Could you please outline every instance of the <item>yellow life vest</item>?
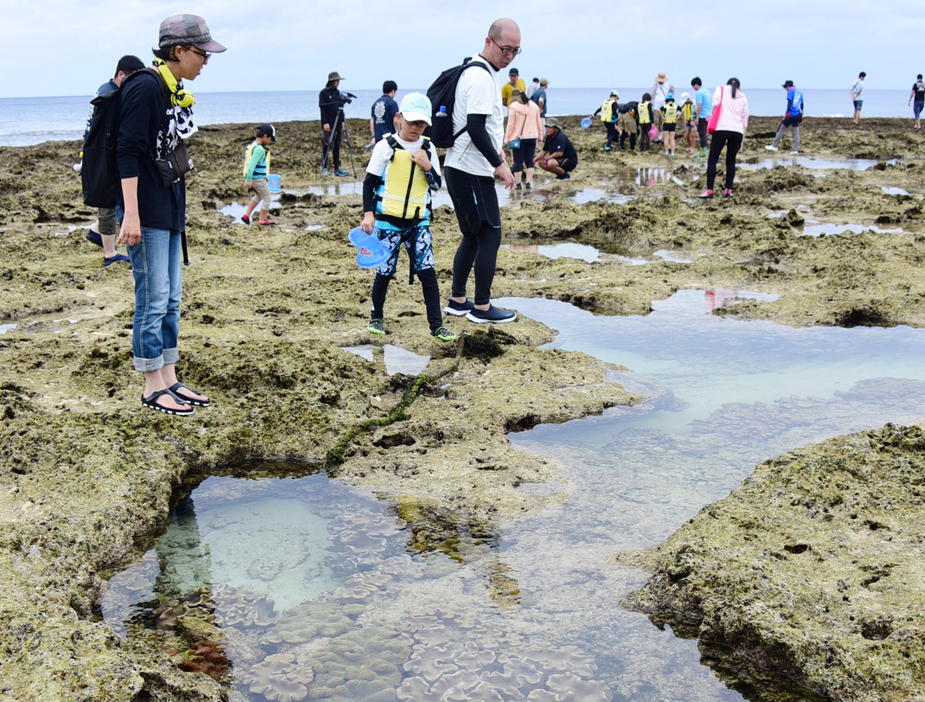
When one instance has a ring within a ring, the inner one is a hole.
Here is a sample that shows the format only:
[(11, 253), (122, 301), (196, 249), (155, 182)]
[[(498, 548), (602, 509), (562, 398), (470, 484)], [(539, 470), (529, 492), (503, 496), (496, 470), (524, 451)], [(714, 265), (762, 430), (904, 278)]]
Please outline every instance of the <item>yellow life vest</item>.
[(668, 102), (663, 106), (664, 114), (664, 123), (669, 124), (675, 124), (677, 120), (678, 106), (672, 102)]
[(644, 102), (639, 104), (638, 109), (638, 121), (640, 125), (648, 125), (651, 121), (650, 102)]
[(694, 107), (693, 103), (690, 102), (686, 102), (682, 107), (682, 114), (685, 122), (689, 122), (693, 121)]
[[(256, 140), (246, 148), (243, 170), (243, 174), (246, 179), (247, 176), (248, 166), (253, 153), (254, 148), (259, 145)], [(267, 173), (269, 173), (270, 165), (270, 151), (264, 147), (265, 151), (265, 162)]]
[(601, 122), (606, 123), (611, 123), (613, 120), (615, 101), (609, 99), (604, 101), (601, 108)]
[[(426, 219), (429, 196), (428, 183), (423, 170), (411, 160), (411, 153), (403, 148), (393, 135), (385, 135), (386, 140), (393, 151), (391, 158), (382, 175), (382, 184), (378, 191), (376, 213), (398, 226)], [(430, 159), (434, 158), (429, 139), (425, 136), (423, 146)]]

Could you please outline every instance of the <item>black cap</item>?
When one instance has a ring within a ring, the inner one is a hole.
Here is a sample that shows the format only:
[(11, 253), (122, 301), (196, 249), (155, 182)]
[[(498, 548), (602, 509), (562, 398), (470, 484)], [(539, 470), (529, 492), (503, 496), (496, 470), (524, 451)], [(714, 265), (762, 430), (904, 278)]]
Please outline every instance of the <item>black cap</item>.
[(272, 124), (262, 124), (256, 128), (256, 136), (259, 137), (268, 135), (271, 136), (271, 141), (275, 143), (276, 142), (275, 129)]
[(509, 75), (518, 75), (519, 77), (519, 71), (517, 68), (513, 68), (513, 66), (509, 71)]
[(791, 80), (786, 80), (782, 86), (784, 88), (789, 88), (794, 86), (794, 82)]

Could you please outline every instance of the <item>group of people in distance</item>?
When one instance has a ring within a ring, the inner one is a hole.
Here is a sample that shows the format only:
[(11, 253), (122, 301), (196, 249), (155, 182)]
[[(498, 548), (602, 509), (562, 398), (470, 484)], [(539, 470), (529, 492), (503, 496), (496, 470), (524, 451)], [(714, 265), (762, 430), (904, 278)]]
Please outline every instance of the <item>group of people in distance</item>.
[[(377, 237), (387, 252), (372, 281), (369, 333), (385, 335), (385, 297), (403, 244), (411, 259), (410, 281), (416, 276), (421, 282), (431, 337), (447, 343), (457, 338), (443, 323), (443, 315), (462, 317), (475, 324), (514, 322), (517, 313), (492, 304), (491, 291), (502, 234), (496, 178), (509, 188), (531, 188), (536, 164), (563, 180), (578, 163), (577, 153), (555, 118), (545, 116), (547, 80), (538, 80), (532, 99), (515, 69), (503, 88), (498, 75), (521, 51), (521, 31), (512, 19), (499, 19), (492, 24), (479, 52), (463, 65), (483, 68), (459, 72), (451, 127), (456, 140), (447, 150), (443, 166), (423, 131), (432, 124), (433, 106), (426, 95), (412, 92), (396, 105), (397, 84), (388, 80), (369, 120), (373, 147), (363, 186), (363, 216), (358, 228)], [(120, 60), (115, 76), (99, 92), (121, 91), (116, 152), (118, 189), (116, 208), (102, 210), (87, 238), (104, 248), (104, 265), (130, 260), (135, 286), (132, 349), (135, 369), (144, 374), (143, 407), (182, 417), (211, 404), (210, 397), (178, 381), (180, 307), (186, 215), (185, 172), (193, 168), (191, 159), (175, 178), (170, 170), (165, 178), (162, 162), (186, 153), (184, 141), (197, 131), (192, 108), (196, 100), (183, 82), (195, 80), (213, 55), (227, 50), (213, 39), (204, 19), (192, 14), (170, 16), (161, 23), (152, 67), (145, 69), (139, 58), (128, 56)], [(609, 130), (606, 148), (623, 147), (628, 135), (633, 150), (638, 133), (641, 148), (646, 148), (649, 128), (670, 134), (678, 116), (685, 122), (691, 153), (695, 149), (694, 132), (700, 137), (699, 158), (707, 152), (707, 120), (711, 123), (705, 199), (712, 197), (719, 154), (726, 148), (725, 196), (732, 197), (736, 154), (741, 150), (748, 123), (748, 102), (735, 77), (709, 95), (699, 78), (692, 79), (693, 99), (685, 93), (675, 110), (674, 89), (660, 73), (652, 90), (639, 102), (619, 106), (615, 90), (599, 111)], [(430, 228), (430, 200), (446, 182), (462, 237), (453, 259), (452, 284), (445, 306), (441, 305)], [(273, 125), (263, 123), (246, 151), (244, 167), (245, 187), (255, 192), (242, 219), (247, 223), (256, 209), (260, 224), (267, 225), (270, 196), (267, 184), (270, 148), (277, 136)], [(332, 153), (333, 175), (344, 176), (339, 160), (343, 100), (337, 89), (342, 76), (333, 71), (320, 98), (324, 154)], [(794, 130), (794, 152), (798, 147), (804, 99), (791, 80), (786, 82), (788, 110), (770, 149), (775, 150), (785, 129)], [(915, 104), (916, 130), (925, 99), (925, 85), (920, 74), (909, 98)], [(128, 257), (117, 254), (114, 243), (127, 244)], [(533, 157), (542, 132), (546, 136), (541, 152)], [(474, 295), (467, 293), (468, 279), (474, 274)], [(666, 139), (666, 150), (673, 154), (673, 141)], [(508, 166), (506, 148), (511, 152), (513, 169)]]

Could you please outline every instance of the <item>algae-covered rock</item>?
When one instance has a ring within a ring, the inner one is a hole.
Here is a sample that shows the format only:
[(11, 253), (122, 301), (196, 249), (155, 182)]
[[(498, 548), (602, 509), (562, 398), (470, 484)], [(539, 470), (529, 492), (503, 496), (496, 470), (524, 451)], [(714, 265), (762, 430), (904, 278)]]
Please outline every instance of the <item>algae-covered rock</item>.
[[(699, 637), (702, 650), (723, 672), (748, 684), (771, 671), (829, 699), (862, 702), (895, 702), (921, 699), (925, 684), (925, 546), (925, 432), (920, 426), (904, 427), (888, 425), (881, 429), (834, 439), (769, 460), (727, 498), (706, 508), (648, 556), (654, 575), (645, 587), (626, 598), (627, 607), (647, 613), (655, 621), (669, 621)], [(640, 567), (647, 558), (617, 555), (616, 562)]]

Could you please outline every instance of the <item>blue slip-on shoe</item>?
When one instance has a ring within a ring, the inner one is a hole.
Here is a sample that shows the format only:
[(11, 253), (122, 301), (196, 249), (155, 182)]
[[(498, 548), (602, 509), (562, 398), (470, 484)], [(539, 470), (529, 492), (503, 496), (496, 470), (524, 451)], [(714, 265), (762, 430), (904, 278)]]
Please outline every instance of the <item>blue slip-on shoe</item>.
[(447, 305), (444, 309), (444, 313), (456, 316), (464, 316), (474, 308), (474, 304), (470, 300), (460, 303), (449, 299)]
[(126, 256), (122, 254), (117, 253), (114, 257), (104, 258), (104, 267), (107, 267), (114, 263), (123, 262), (130, 263), (130, 259)]
[(350, 173), (349, 172), (345, 170), (340, 168), (336, 168), (334, 172), (336, 176), (343, 177), (349, 177)]
[(489, 310), (479, 310), (474, 308), (466, 314), (466, 319), (475, 323), (500, 323), (513, 322), (516, 318), (516, 312), (490, 305)]
[(323, 168), (322, 171), (322, 175), (329, 176), (332, 174), (328, 168)]
[(103, 246), (102, 240), (100, 234), (91, 230), (90, 230), (86, 236), (86, 239), (90, 242), (102, 248)]

